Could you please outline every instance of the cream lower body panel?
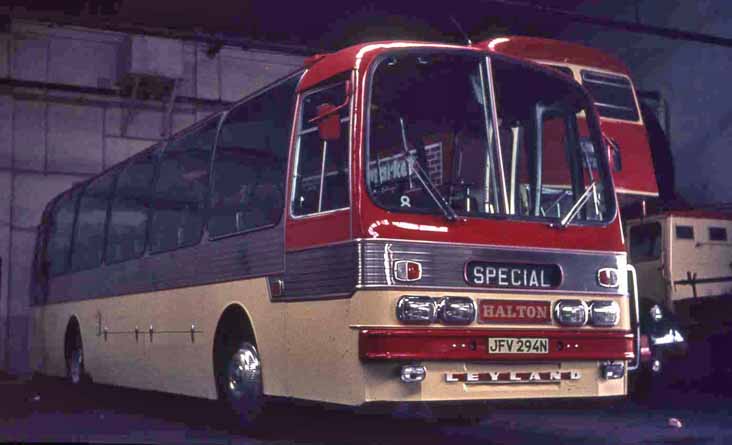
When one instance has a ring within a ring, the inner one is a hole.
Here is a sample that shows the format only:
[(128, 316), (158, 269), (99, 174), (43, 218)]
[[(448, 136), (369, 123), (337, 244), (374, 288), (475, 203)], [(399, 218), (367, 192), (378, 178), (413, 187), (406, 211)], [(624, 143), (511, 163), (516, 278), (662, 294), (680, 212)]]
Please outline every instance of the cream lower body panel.
[[(167, 290), (155, 292), (47, 305), (34, 307), (31, 345), (31, 366), (36, 372), (53, 376), (65, 376), (64, 336), (71, 317), (79, 318), (86, 370), (95, 382), (142, 389), (168, 392), (213, 399), (217, 397), (213, 368), (213, 344), (216, 327), (224, 310), (231, 304), (240, 305), (252, 320), (262, 361), (268, 368), (263, 380), (266, 394), (286, 395), (286, 354), (283, 340), (285, 305), (270, 304), (266, 279), (261, 278), (234, 282)], [(139, 333), (136, 338), (134, 331), (137, 326)], [(193, 326), (194, 334), (189, 333)]]
[[(626, 391), (626, 379), (604, 381), (600, 378), (598, 362), (531, 363), (506, 363), (442, 361), (424, 362), (428, 371), (426, 380), (419, 384), (403, 384), (396, 373), (402, 361), (360, 361), (358, 354), (359, 329), (371, 327), (405, 327), (397, 322), (394, 308), (401, 291), (359, 291), (348, 299), (271, 303), (266, 280), (260, 278), (247, 280), (147, 293), (40, 306), (33, 309), (32, 365), (37, 372), (59, 376), (65, 376), (64, 335), (71, 316), (78, 317), (82, 332), (86, 370), (96, 382), (143, 389), (162, 391), (212, 399), (216, 397), (213, 364), (213, 345), (215, 330), (223, 311), (231, 304), (241, 305), (252, 321), (263, 368), (264, 392), (269, 395), (353, 405), (376, 401), (420, 401), (624, 395)], [(444, 382), (444, 372), (537, 371), (557, 369), (582, 371), (582, 380), (557, 383), (509, 384), (469, 384)], [(557, 295), (514, 295), (474, 291), (449, 293), (481, 298), (546, 300), (552, 302), (562, 297)], [(616, 297), (624, 311), (618, 329), (629, 330), (626, 299)], [(443, 293), (431, 291), (419, 294), (437, 296)], [(192, 340), (189, 330), (193, 324), (196, 331)], [(106, 327), (109, 333), (105, 341), (102, 331)], [(138, 339), (133, 333), (136, 326), (139, 331)], [(153, 325), (152, 342), (148, 334)], [(486, 325), (471, 325), (478, 330)]]
[[(286, 330), (289, 369), (288, 378), (288, 395), (292, 397), (350, 405), (357, 405), (369, 402), (476, 400), (567, 397), (623, 396), (627, 393), (627, 378), (606, 381), (600, 377), (600, 361), (577, 361), (528, 363), (524, 361), (500, 362), (422, 361), (428, 370), (426, 380), (418, 384), (404, 384), (399, 377), (399, 367), (409, 362), (394, 360), (371, 360), (361, 361), (358, 357), (358, 334), (361, 329), (378, 328), (409, 328), (396, 320), (395, 309), (398, 298), (406, 293), (441, 297), (445, 293), (432, 291), (357, 291), (350, 299), (326, 301), (307, 301), (287, 303)], [(579, 380), (556, 383), (506, 384), (478, 384), (446, 383), (444, 377), (444, 372), (535, 371), (554, 371), (558, 370), (579, 370), (583, 377)], [(472, 292), (452, 292), (448, 295), (511, 300), (544, 300), (552, 303), (561, 298), (583, 298), (589, 300), (613, 300), (619, 303), (622, 315), (616, 330), (627, 331), (630, 327), (627, 298), (598, 296), (532, 295), (497, 293), (476, 290)], [(480, 325), (475, 323), (468, 328), (477, 329), (487, 328), (537, 329), (537, 325)], [(562, 329), (557, 325), (540, 326), (546, 329)], [(444, 324), (424, 328), (445, 328)]]

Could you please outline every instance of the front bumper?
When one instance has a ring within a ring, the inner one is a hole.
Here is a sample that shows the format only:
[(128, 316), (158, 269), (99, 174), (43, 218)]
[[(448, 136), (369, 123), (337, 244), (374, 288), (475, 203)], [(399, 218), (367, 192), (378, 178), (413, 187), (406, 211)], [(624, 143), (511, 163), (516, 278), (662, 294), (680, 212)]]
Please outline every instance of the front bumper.
[[(626, 363), (634, 358), (633, 335), (629, 332), (614, 330), (579, 329), (575, 330), (545, 329), (415, 329), (360, 329), (359, 334), (359, 356), (365, 370), (366, 402), (383, 401), (432, 401), (591, 397), (618, 396), (626, 394)], [(486, 348), (490, 337), (548, 338), (549, 350), (543, 353), (490, 354)], [(406, 383), (399, 377), (403, 365), (423, 366), (427, 373), (421, 382)], [(616, 369), (622, 363), (622, 374), (607, 379), (606, 370), (611, 362)]]

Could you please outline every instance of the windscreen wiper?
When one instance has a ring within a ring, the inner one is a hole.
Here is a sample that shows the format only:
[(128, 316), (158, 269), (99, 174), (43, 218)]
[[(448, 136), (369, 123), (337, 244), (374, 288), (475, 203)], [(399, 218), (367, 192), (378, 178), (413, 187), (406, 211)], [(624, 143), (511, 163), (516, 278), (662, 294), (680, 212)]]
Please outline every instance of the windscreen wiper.
[(572, 206), (569, 210), (567, 214), (557, 223), (551, 223), (550, 226), (553, 227), (566, 228), (575, 218), (584, 204), (586, 203), (588, 199), (596, 193), (597, 182), (593, 180), (576, 202)]
[(458, 217), (456, 213), (444, 198), (416, 158), (412, 158), (411, 154), (408, 147), (407, 140), (406, 131), (403, 118), (399, 118), (401, 129), (402, 142), (410, 172), (414, 171), (418, 179), (424, 188), (440, 209), (448, 221), (456, 221)]
[(540, 209), (542, 216), (546, 216), (546, 213), (552, 208), (559, 205), (560, 202), (567, 196), (571, 195), (571, 192), (567, 190), (562, 190), (557, 198), (548, 205), (545, 206)]

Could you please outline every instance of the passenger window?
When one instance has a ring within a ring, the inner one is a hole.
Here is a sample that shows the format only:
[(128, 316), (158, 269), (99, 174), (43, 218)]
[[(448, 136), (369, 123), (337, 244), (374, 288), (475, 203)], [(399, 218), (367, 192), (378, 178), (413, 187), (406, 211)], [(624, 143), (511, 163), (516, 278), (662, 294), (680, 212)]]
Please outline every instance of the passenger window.
[(727, 235), (726, 228), (716, 227), (710, 227), (709, 230), (709, 240), (712, 241), (723, 241), (721, 242), (727, 241)]
[(656, 260), (660, 257), (662, 240), (661, 233), (661, 227), (659, 223), (651, 223), (647, 224), (643, 224), (631, 227), (630, 232), (630, 253), (631, 261), (636, 262), (640, 262)]
[(686, 239), (693, 240), (694, 238), (694, 231), (692, 226), (687, 226), (677, 225), (675, 229), (676, 231), (676, 238), (679, 239)]
[(199, 242), (205, 219), (205, 204), (208, 192), (208, 185), (211, 154), (219, 120), (214, 118), (173, 141), (166, 147), (160, 163), (158, 176), (153, 197), (153, 215), (150, 230), (150, 251), (154, 253), (195, 245)]
[(309, 123), (317, 114), (317, 109), (320, 105), (327, 104), (338, 106), (345, 102), (345, 83), (339, 83), (304, 95), (299, 131), (294, 193), (292, 207), (293, 215), (299, 216), (347, 207), (349, 203), (348, 170), (349, 125), (348, 106), (343, 107), (337, 112), (341, 123), (341, 137), (336, 140), (324, 140), (320, 138), (317, 124)]
[(631, 121), (637, 121), (639, 117), (634, 95), (630, 81), (626, 77), (593, 71), (583, 70), (581, 72), (583, 84), (587, 89), (594, 99), (596, 108), (600, 116), (610, 118)]
[(101, 264), (104, 250), (105, 236), (105, 228), (108, 207), (116, 176), (116, 171), (110, 171), (87, 185), (81, 197), (75, 231), (72, 258), (72, 270), (81, 270), (96, 267)]
[(555, 65), (547, 65), (550, 67), (557, 70), (570, 77), (574, 79), (574, 76), (572, 71), (571, 68), (565, 66)]
[(67, 271), (70, 253), (76, 206), (80, 193), (80, 188), (75, 189), (66, 193), (57, 201), (52, 212), (50, 225), (49, 236), (46, 252), (46, 260), (48, 263), (48, 272), (50, 276), (55, 276), (63, 273)]
[(106, 252), (106, 263), (113, 263), (139, 257), (144, 253), (145, 249), (150, 198), (152, 183), (154, 177), (155, 163), (162, 146), (130, 160), (119, 175), (111, 209)]
[(279, 221), (284, 204), (283, 197), (285, 168), (288, 153), (292, 114), (293, 95), (300, 76), (295, 76), (261, 95), (233, 109), (227, 116), (221, 128), (214, 156), (213, 173), (213, 185), (210, 214), (208, 224), (208, 232), (211, 237), (218, 237), (275, 224)]

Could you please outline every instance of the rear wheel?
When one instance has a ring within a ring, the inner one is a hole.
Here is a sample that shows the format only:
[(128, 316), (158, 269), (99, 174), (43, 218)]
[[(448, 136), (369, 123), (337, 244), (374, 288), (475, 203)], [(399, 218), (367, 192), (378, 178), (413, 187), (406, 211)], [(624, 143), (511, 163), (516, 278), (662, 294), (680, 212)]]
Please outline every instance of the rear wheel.
[(225, 397), (233, 411), (238, 415), (240, 423), (244, 426), (250, 428), (261, 426), (266, 400), (263, 391), (261, 362), (256, 347), (248, 341), (243, 341), (230, 356), (226, 366), (221, 387)]

